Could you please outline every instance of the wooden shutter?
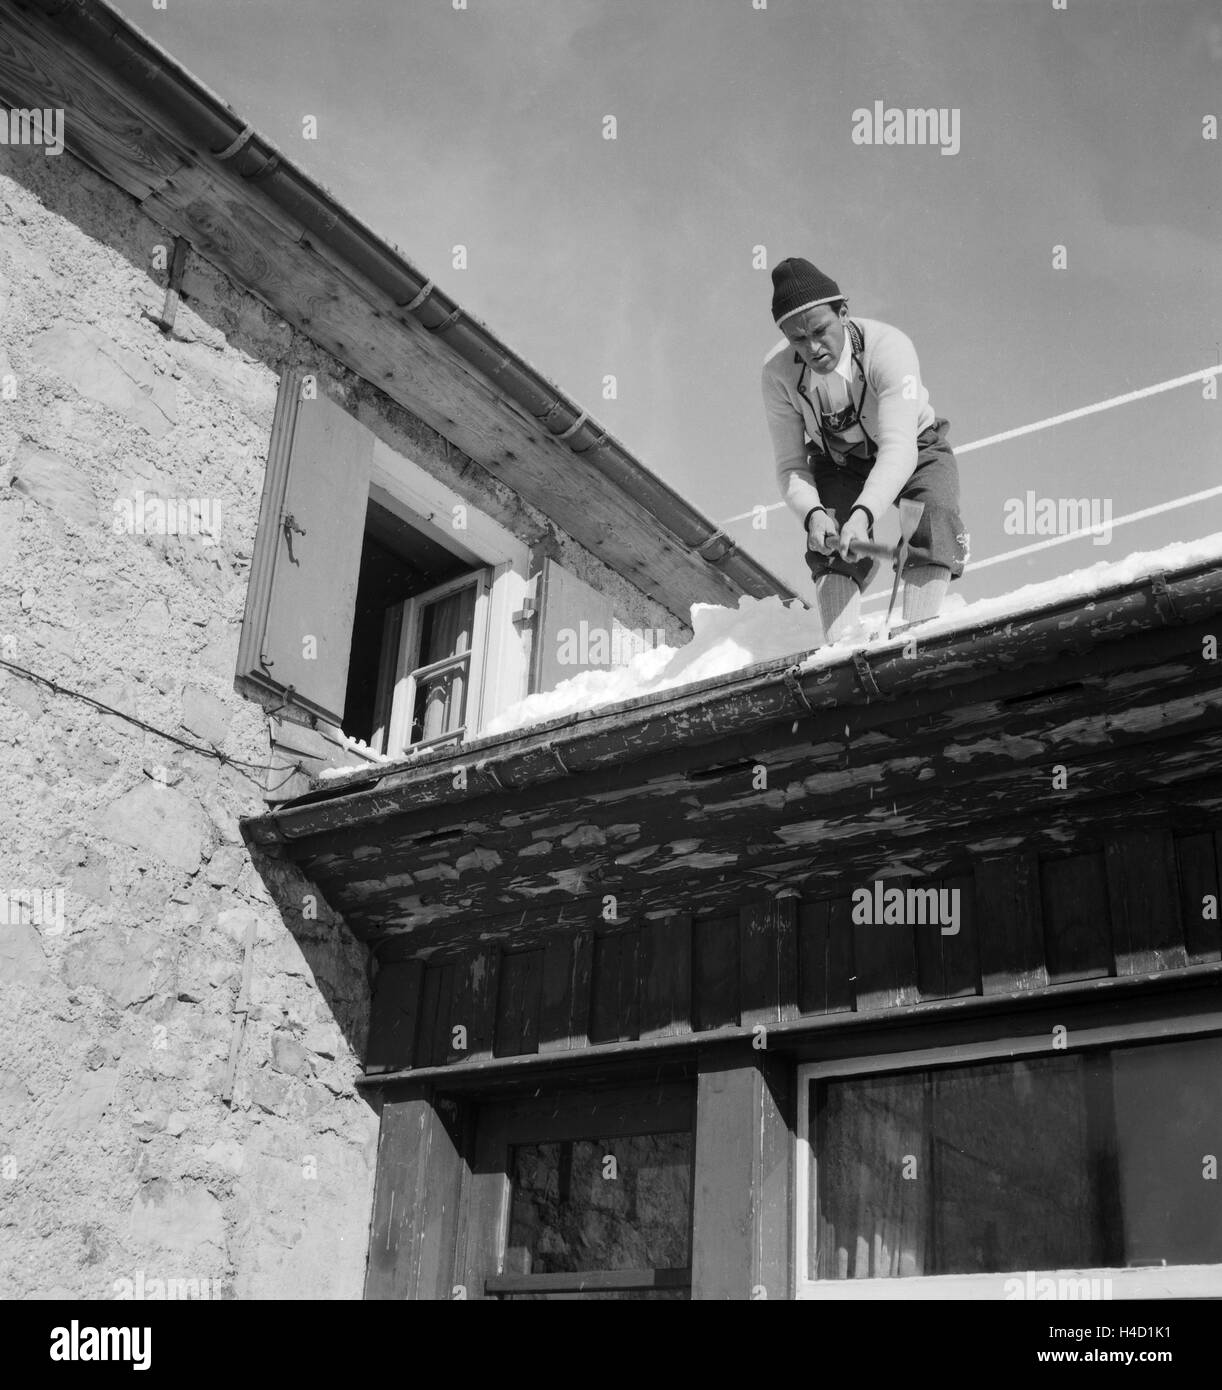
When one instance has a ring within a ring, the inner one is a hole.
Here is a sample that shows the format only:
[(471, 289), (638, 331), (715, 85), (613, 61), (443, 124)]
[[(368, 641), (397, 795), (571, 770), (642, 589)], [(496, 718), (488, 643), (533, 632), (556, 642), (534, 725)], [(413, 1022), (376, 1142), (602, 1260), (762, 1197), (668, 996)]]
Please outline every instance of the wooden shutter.
[(273, 428), (239, 652), (237, 688), (248, 682), (285, 700), (291, 690), (292, 704), (339, 726), (343, 717), (357, 588), (370, 483), (373, 434), (344, 409), (321, 394), (302, 400), (303, 373), (294, 371), (282, 377)]
[[(540, 585), (540, 608), (533, 662), (532, 692), (546, 692), (585, 669), (609, 669), (611, 657), (610, 644), (613, 627), (613, 607), (608, 598), (548, 558), (544, 562)], [(587, 656), (596, 640), (595, 632), (605, 633), (606, 651), (602, 661), (560, 661), (561, 654)], [(575, 635), (575, 642), (563, 642), (562, 635), (567, 631)], [(581, 642), (581, 626), (584, 622), (587, 641)]]

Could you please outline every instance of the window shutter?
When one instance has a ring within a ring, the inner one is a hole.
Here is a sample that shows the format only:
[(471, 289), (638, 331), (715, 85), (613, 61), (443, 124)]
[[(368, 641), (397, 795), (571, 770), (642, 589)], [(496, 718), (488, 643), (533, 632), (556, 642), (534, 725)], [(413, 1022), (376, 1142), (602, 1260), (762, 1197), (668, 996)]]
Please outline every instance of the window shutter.
[(540, 610), (533, 664), (532, 691), (538, 693), (552, 690), (561, 682), (585, 670), (610, 668), (612, 655), (613, 607), (608, 598), (547, 557), (542, 572)]
[(371, 473), (373, 434), (325, 395), (302, 399), (303, 372), (293, 370), (282, 377), (274, 421), (239, 652), (237, 688), (249, 684), (291, 703), (338, 726), (342, 723), (357, 589)]

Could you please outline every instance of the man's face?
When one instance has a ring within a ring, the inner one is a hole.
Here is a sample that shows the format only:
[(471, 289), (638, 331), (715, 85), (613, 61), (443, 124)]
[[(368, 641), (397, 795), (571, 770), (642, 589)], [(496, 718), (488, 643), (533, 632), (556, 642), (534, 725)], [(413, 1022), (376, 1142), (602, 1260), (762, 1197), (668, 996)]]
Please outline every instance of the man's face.
[(819, 305), (785, 319), (781, 326), (786, 336), (806, 363), (818, 374), (825, 375), (834, 371), (843, 350), (846, 332), (845, 324), (848, 316), (847, 306), (841, 306), (838, 313), (826, 305)]

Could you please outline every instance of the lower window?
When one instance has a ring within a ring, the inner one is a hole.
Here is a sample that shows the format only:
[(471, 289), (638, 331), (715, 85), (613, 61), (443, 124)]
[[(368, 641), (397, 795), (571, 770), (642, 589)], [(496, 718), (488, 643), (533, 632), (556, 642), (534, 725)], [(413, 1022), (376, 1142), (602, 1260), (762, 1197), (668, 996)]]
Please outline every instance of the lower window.
[(497, 1102), (480, 1108), (468, 1219), (468, 1296), (507, 1300), (604, 1299), (685, 1300), (690, 1297), (693, 1136), (691, 1087), (662, 1085), (636, 1092), (614, 1092), (571, 1100), (560, 1094), (542, 1101)]
[[(799, 1157), (799, 1284), (807, 1297), (907, 1292), (919, 1293), (995, 1297), (1088, 1297), (1217, 1291), (1222, 1285), (1222, 1207), (1215, 1171), (1222, 1143), (1222, 1037), (1208, 1036), (1189, 1040), (883, 1070), (881, 1058), (867, 1074), (851, 1075), (841, 1065), (815, 1064), (801, 1069)], [(1095, 1285), (1060, 1291), (1055, 1274), (1099, 1272)]]

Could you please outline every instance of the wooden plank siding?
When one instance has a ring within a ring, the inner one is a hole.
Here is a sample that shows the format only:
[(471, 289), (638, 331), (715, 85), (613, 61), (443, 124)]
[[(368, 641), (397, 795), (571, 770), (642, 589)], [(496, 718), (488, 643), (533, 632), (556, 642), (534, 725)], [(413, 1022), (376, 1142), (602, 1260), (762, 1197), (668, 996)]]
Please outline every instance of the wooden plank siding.
[[(1216, 904), (1222, 861), (1222, 832), (1207, 830), (1174, 835), (1167, 831), (1118, 833), (1092, 851), (1044, 858), (1026, 850), (979, 861), (963, 872), (932, 880), (887, 879), (887, 885), (958, 893), (958, 931), (946, 933), (938, 922), (912, 926), (855, 923), (851, 886), (829, 898), (757, 895), (737, 912), (705, 917), (675, 912), (631, 923), (536, 927), (534, 945), (519, 935), (511, 947), (490, 941), (427, 961), (395, 960), (383, 964), (375, 983), (369, 1049), (370, 1071), (442, 1066), (695, 1035), (729, 1027), (749, 1029), (820, 1015), (878, 1014), (925, 1001), (1026, 992), (1088, 979), (1168, 970), (1222, 959)], [(465, 1052), (452, 1045), (459, 1023), (468, 1031)]]

